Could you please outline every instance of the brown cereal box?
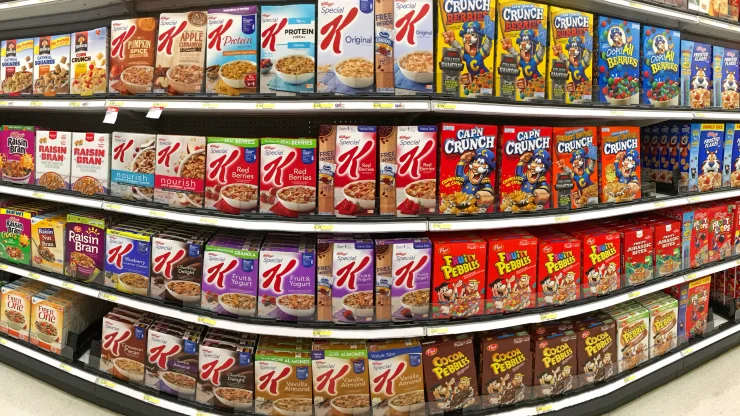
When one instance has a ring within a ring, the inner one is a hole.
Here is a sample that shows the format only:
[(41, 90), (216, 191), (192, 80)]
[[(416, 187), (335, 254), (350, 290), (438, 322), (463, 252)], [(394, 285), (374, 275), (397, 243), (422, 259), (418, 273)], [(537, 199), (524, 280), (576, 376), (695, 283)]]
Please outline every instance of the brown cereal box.
[(372, 398), (373, 414), (380, 416), (389, 414), (400, 415), (408, 415), (424, 408), (425, 403), (424, 392), (424, 374), (422, 366), (422, 349), (418, 339), (412, 338), (401, 340), (395, 340), (373, 341), (368, 343), (370, 393)]
[(600, 201), (603, 203), (608, 202), (623, 202), (641, 198), (640, 128), (632, 126), (626, 127), (613, 127), (601, 127), (599, 132), (600, 150), (599, 168), (601, 187)]
[(154, 181), (154, 202), (178, 208), (185, 208), (189, 207), (202, 208), (204, 203), (204, 195), (206, 164), (205, 150), (206, 146), (206, 137), (195, 136), (157, 135), (155, 176)]
[(312, 388), (312, 362), (310, 353), (293, 350), (275, 350), (258, 347), (255, 359), (255, 413), (266, 415), (283, 414), (309, 414), (313, 411)]
[(34, 86), (33, 90), (34, 94), (42, 94), (46, 96), (54, 96), (57, 94), (68, 94), (70, 90), (70, 54), (71, 34), (63, 34), (61, 35), (36, 37), (34, 40), (34, 63), (33, 67), (34, 75)]
[(34, 38), (27, 38), (25, 39), (15, 39), (2, 41), (2, 52), (1, 56), (2, 66), (2, 70), (0, 73), (1, 90), (3, 94), (14, 96), (31, 94), (32, 90), (33, 80)]
[(576, 355), (577, 339), (576, 334), (569, 330), (561, 333), (546, 334), (532, 337), (532, 345), (534, 352), (534, 370), (533, 379), (535, 397), (543, 397), (560, 395), (571, 390), (577, 386), (575, 377), (578, 363)]
[(115, 20), (111, 22), (111, 29), (109, 93), (131, 95), (151, 92), (154, 68), (157, 22), (156, 18), (148, 17), (123, 20)]
[(71, 183), (71, 159), (72, 133), (68, 132), (41, 130), (36, 130), (36, 184), (44, 187), (50, 190), (65, 189), (70, 189)]
[(198, 366), (198, 345), (202, 338), (202, 333), (198, 330), (191, 331), (168, 328), (156, 328), (156, 324), (148, 330), (145, 370), (145, 386), (179, 397), (195, 399), (196, 383), (199, 371)]
[(202, 92), (203, 88), (208, 16), (206, 11), (192, 11), (183, 13), (161, 13), (159, 20), (159, 33), (158, 37), (156, 67), (154, 73), (153, 92), (171, 95), (182, 95)]
[(437, 411), (445, 411), (463, 408), (473, 405), (478, 394), (478, 390), (475, 353), (472, 334), (438, 337), (422, 343), (423, 353), (422, 357), (425, 377), (426, 393), (426, 399)]
[(76, 132), (72, 134), (72, 155), (71, 174), (72, 190), (78, 192), (88, 195), (107, 194), (109, 187), (109, 178), (110, 172), (109, 168), (110, 158), (110, 134), (106, 133)]
[(608, 379), (616, 373), (616, 325), (612, 319), (597, 319), (581, 326), (577, 332), (577, 352), (579, 381), (582, 383), (590, 383), (599, 382)]
[(144, 384), (147, 341), (147, 332), (150, 325), (146, 318), (127, 318), (111, 312), (103, 318), (102, 345), (100, 361), (100, 370), (128, 382), (139, 384)]
[(199, 345), (198, 368), (199, 366), (196, 394), (196, 401), (229, 411), (251, 411), (254, 393), (254, 348), (241, 341), (230, 342), (207, 339)]
[(480, 343), (480, 369), (479, 382), (484, 403), (499, 406), (509, 405), (520, 402), (527, 397), (527, 393), (532, 384), (532, 354), (530, 350), (530, 335), (522, 328), (512, 328), (510, 329), (481, 334)]
[(368, 354), (367, 347), (364, 341), (356, 342), (330, 341), (314, 341), (311, 353), (313, 381), (313, 392), (314, 402), (317, 406), (324, 407), (328, 403), (332, 410), (330, 414), (355, 414), (369, 411), (370, 405), (368, 370)]
[(104, 94), (107, 90), (107, 81), (108, 73), (107, 66), (109, 38), (107, 26), (95, 29), (73, 33), (73, 39), (71, 75), (71, 94), (75, 95), (88, 96), (94, 94)]

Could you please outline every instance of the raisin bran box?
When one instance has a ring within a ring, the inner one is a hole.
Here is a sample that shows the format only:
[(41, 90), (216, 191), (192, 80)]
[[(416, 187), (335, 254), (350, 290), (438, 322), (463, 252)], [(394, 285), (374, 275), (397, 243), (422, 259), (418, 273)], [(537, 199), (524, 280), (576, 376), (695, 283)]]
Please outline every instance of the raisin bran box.
[(233, 343), (206, 339), (198, 346), (198, 378), (196, 390), (196, 401), (228, 411), (252, 411), (255, 384), (254, 369), (254, 347), (245, 342)]
[(530, 335), (521, 326), (480, 334), (480, 353), (478, 361), (479, 375), (479, 383), (483, 402), (488, 405), (503, 406), (514, 404), (524, 400), (528, 395), (532, 385), (532, 354), (530, 348)]
[(71, 176), (71, 156), (72, 136), (72, 132), (66, 132), (42, 130), (36, 130), (36, 173), (35, 181), (36, 185), (42, 186), (50, 190), (64, 189), (65, 190), (70, 189)]
[(733, 49), (717, 46), (713, 46), (713, 90), (714, 92), (712, 105), (715, 107), (720, 107), (724, 109), (736, 109), (740, 107), (740, 96), (738, 83), (740, 78), (740, 68), (738, 65), (738, 58), (740, 53), (737, 49)]
[(110, 195), (128, 200), (153, 202), (154, 186), (154, 177), (156, 161), (156, 135), (135, 133), (116, 132), (112, 133), (111, 182)]
[(208, 9), (208, 25), (206, 67), (205, 92), (231, 96), (237, 96), (241, 94), (254, 94), (258, 92), (258, 54), (259, 42), (258, 21), (259, 15), (257, 6), (236, 6), (226, 8)]
[(80, 211), (67, 214), (65, 254), (65, 267), (64, 274), (77, 280), (89, 283), (104, 285), (105, 276), (106, 230), (116, 222), (115, 215)]
[(601, 127), (599, 131), (600, 149), (600, 155), (599, 168), (601, 179), (600, 199), (602, 203), (611, 202), (625, 202), (641, 198), (641, 192), (640, 135), (640, 127)]
[(682, 40), (681, 43), (681, 105), (693, 108), (706, 108), (710, 106), (712, 102), (713, 72), (713, 64), (712, 45), (704, 43)]
[[(437, 126), (400, 126), (395, 129), (397, 136), (387, 138), (394, 142), (396, 148), (395, 152), (396, 158), (394, 168), (396, 216), (403, 217), (411, 217), (436, 212), (437, 166), (436, 142), (437, 136)], [(388, 167), (381, 159), (381, 182)]]
[(110, 133), (72, 132), (71, 190), (87, 195), (108, 194), (110, 173)]
[(413, 95), (433, 92), (434, 70), (434, 9), (432, 0), (395, 0), (394, 5), (394, 18), (395, 35), (393, 44), (395, 92), (396, 95)]
[(316, 209), (316, 189), (317, 185), (316, 166), (316, 156), (317, 140), (313, 138), (287, 139), (274, 138), (262, 138), (260, 142), (260, 212), (276, 214), (280, 216), (295, 217), (301, 214), (313, 215)]
[(613, 319), (599, 319), (585, 323), (580, 326), (576, 332), (577, 336), (577, 351), (579, 380), (582, 384), (586, 383), (590, 384), (608, 379), (616, 373), (616, 333), (616, 325)]
[(488, 246), (487, 289), (485, 293), (486, 297), (486, 314), (509, 313), (535, 307), (537, 295), (537, 238), (525, 231), (508, 229), (489, 232), (482, 235), (487, 241)]
[(205, 209), (219, 210), (224, 213), (236, 215), (257, 210), (259, 191), (259, 139), (228, 138), (218, 137), (207, 137), (206, 153), (205, 200)]
[(25, 39), (19, 39), (5, 40), (1, 42), (2, 51), (1, 54), (2, 71), (0, 73), (0, 90), (4, 95), (17, 96), (31, 94), (33, 81), (34, 38), (27, 38)]
[(375, 269), (376, 282), (375, 293), (376, 319), (380, 321), (386, 320), (405, 321), (428, 318), (429, 314), (432, 261), (432, 242), (426, 238), (403, 238), (399, 239), (375, 239)]
[(72, 64), (70, 68), (71, 78), (71, 94), (75, 95), (88, 96), (95, 94), (106, 94), (108, 87), (108, 48), (110, 39), (107, 26), (71, 34), (73, 43), (71, 53), (71, 60)]
[(643, 26), (642, 33), (642, 52), (643, 56), (642, 69), (642, 104), (649, 104), (656, 107), (664, 108), (679, 105), (679, 98), (681, 94), (679, 65), (680, 57), (679, 51), (681, 40), (679, 31), (649, 26)]
[(3, 125), (0, 134), (0, 152), (3, 158), (2, 175), (2, 180), (19, 184), (32, 184), (35, 177), (35, 128), (31, 126)]
[(554, 208), (579, 208), (598, 204), (598, 139), (596, 127), (553, 127), (554, 149), (553, 182), (557, 195), (553, 200)]
[(374, 263), (375, 258), (373, 241), (369, 239), (356, 239), (358, 240), (335, 243), (333, 249), (332, 274), (333, 278), (332, 293), (333, 319), (335, 323), (344, 323), (367, 322), (372, 321), (375, 307), (374, 296), (374, 272), (375, 268)]
[(156, 64), (154, 73), (153, 92), (161, 94), (176, 95), (199, 93), (203, 91), (204, 66), (206, 53), (206, 47), (208, 15), (206, 11), (190, 11), (182, 13), (162, 13), (159, 18), (159, 27), (157, 47)]
[(371, 402), (373, 406), (373, 414), (382, 415), (389, 411), (405, 415), (424, 407), (424, 374), (422, 364), (422, 348), (418, 339), (413, 338), (406, 339), (371, 341), (367, 343)]
[(504, 126), (500, 141), (500, 154), (498, 184), (498, 191), (501, 199), (500, 212), (533, 211), (551, 208), (552, 128), (542, 127)]
[(691, 123), (691, 130), (692, 142), (697, 143), (697, 157), (696, 162), (691, 163), (691, 174), (689, 178), (689, 190), (702, 192), (717, 189), (722, 186), (723, 165), (724, 161), (725, 133), (725, 128), (724, 124), (718, 123)]
[(592, 14), (579, 11), (551, 6), (549, 11), (550, 15), (550, 31), (551, 37), (548, 58), (547, 98), (566, 104), (588, 102), (592, 101), (592, 62), (594, 19)]
[(110, 70), (108, 92), (112, 94), (132, 95), (151, 92), (154, 73), (155, 51), (157, 32), (157, 19), (150, 17), (137, 18), (111, 21)]
[[(266, 348), (258, 345), (255, 358), (255, 410), (256, 414), (271, 415), (279, 412), (282, 414), (294, 412), (307, 413), (312, 411), (313, 407), (312, 382), (313, 382), (311, 352), (296, 351), (295, 347), (291, 350), (279, 350)], [(285, 409), (282, 413), (279, 409)]]
[(100, 360), (100, 370), (120, 379), (136, 384), (144, 384), (148, 330), (151, 323), (147, 318), (126, 317), (113, 313), (109, 313), (103, 318), (102, 333), (102, 346)]
[(60, 274), (64, 274), (64, 258), (66, 239), (66, 227), (67, 217), (65, 211), (59, 211), (38, 216), (31, 218), (32, 228), (32, 256), (33, 266), (42, 270)]
[(740, 187), (740, 124), (728, 123), (725, 126), (725, 135), (726, 133), (724, 154), (725, 160), (724, 164), (725, 170), (730, 169), (729, 179), (726, 180), (725, 187)]
[(66, 94), (70, 93), (70, 72), (71, 34), (63, 34), (61, 35), (34, 37), (34, 63), (33, 67), (34, 75), (34, 84), (33, 93), (48, 96), (54, 96), (58, 94)]
[(465, 335), (447, 336), (432, 338), (422, 342), (423, 352), (422, 356), (426, 390), (426, 401), (440, 410), (452, 410), (464, 408), (475, 404), (478, 393), (478, 378), (476, 368), (476, 355), (474, 351), (474, 338), (470, 333)]
[(183, 208), (190, 207), (199, 208), (203, 207), (206, 169), (206, 137), (200, 136), (187, 136), (165, 135), (157, 135), (155, 172), (154, 183), (154, 202), (176, 208)]
[(483, 95), (492, 95), (493, 77), (493, 57), (495, 37), (496, 1), (491, 0), (465, 5), (457, 0), (438, 1), (437, 26), (437, 41), (435, 69), (435, 92), (447, 94), (463, 98), (472, 98)]
[(571, 330), (562, 332), (538, 335), (533, 335), (531, 344), (534, 351), (533, 365), (534, 369), (533, 375), (534, 397), (539, 398), (560, 395), (573, 389), (577, 385), (575, 376), (578, 372), (577, 351), (577, 335)]
[(581, 241), (562, 233), (552, 233), (544, 232), (535, 235), (538, 239), (537, 306), (560, 305), (580, 299), (581, 295)]
[(432, 294), (432, 319), (454, 319), (483, 314), (486, 273), (486, 257), (487, 245), (485, 240), (477, 237), (434, 236), (430, 237), (433, 249)]
[(493, 212), (495, 207), (494, 198), (495, 194), (494, 187), (496, 183), (496, 155), (498, 130), (496, 126), (489, 125), (441, 123), (439, 127), (439, 169), (438, 212), (443, 214), (488, 213)]
[(368, 368), (368, 351), (365, 341), (337, 341), (317, 340), (313, 342), (311, 351), (312, 365), (314, 405), (324, 407), (328, 405), (334, 408), (344, 410), (337, 413), (351, 414), (352, 412), (363, 413), (370, 411), (370, 402)]
[(598, 76), (594, 80), (594, 88), (598, 90), (599, 102), (622, 106), (640, 104), (640, 24), (610, 17), (601, 16), (598, 20), (597, 32), (598, 36)]

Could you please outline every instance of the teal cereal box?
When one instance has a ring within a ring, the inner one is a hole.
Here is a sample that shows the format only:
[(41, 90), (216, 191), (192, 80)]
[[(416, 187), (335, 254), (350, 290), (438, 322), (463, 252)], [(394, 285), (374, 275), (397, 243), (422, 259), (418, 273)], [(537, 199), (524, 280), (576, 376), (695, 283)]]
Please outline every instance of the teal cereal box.
[(516, 0), (504, 0), (499, 2), (498, 11), (498, 38), (496, 55), (495, 96), (508, 98), (518, 101), (522, 101), (545, 98), (547, 37), (548, 19), (548, 5)]
[(597, 88), (600, 102), (619, 106), (639, 104), (640, 80), (639, 58), (640, 54), (640, 24), (619, 19), (601, 16), (598, 21), (598, 76), (594, 84)]
[(713, 98), (713, 106), (725, 109), (736, 109), (740, 107), (740, 95), (738, 92), (738, 84), (737, 79), (740, 74), (738, 63), (739, 50), (715, 46), (713, 48), (713, 67), (714, 71), (713, 82), (713, 89), (715, 92)]
[(642, 52), (643, 56), (642, 69), (642, 104), (647, 104), (657, 107), (667, 107), (679, 105), (680, 89), (679, 53), (680, 47), (680, 31), (648, 26), (644, 26), (642, 33)]
[(712, 54), (712, 45), (697, 42), (681, 40), (681, 86), (682, 94), (681, 105), (688, 106), (692, 108), (706, 108), (711, 105), (712, 89), (713, 85), (712, 81), (713, 73), (712, 63), (713, 59)]
[(592, 101), (592, 82), (593, 14), (550, 6), (550, 42), (548, 66), (547, 90), (549, 99), (568, 104)]

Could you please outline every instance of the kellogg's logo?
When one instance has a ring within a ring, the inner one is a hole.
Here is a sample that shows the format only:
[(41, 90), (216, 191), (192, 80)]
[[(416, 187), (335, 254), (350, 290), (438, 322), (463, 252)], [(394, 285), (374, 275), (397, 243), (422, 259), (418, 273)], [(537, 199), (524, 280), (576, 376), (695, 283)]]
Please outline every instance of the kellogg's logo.
[(126, 330), (122, 332), (112, 332), (104, 336), (103, 339), (104, 339), (103, 348), (107, 350), (110, 350), (113, 355), (119, 356), (120, 352), (120, 344), (124, 342), (129, 339), (132, 334), (130, 331)]
[(340, 155), (338, 159), (338, 163), (337, 174), (342, 175), (347, 174), (352, 179), (358, 179), (360, 175), (359, 174), (360, 159), (362, 155), (366, 155), (371, 154), (370, 151), (373, 146), (373, 141), (365, 141), (362, 145), (361, 150), (358, 146), (354, 146)]
[(128, 30), (122, 33), (111, 41), (112, 50), (111, 53), (112, 57), (122, 59), (124, 59), (124, 47), (128, 41), (132, 38), (136, 31), (136, 25), (131, 25)]
[(170, 160), (172, 155), (178, 150), (180, 146), (180, 142), (175, 142), (173, 145), (165, 147), (157, 153), (157, 164), (163, 165), (169, 168), (170, 166)]
[(206, 279), (206, 283), (213, 284), (215, 280), (216, 286), (223, 289), (225, 287), (224, 282), (225, 278), (224, 275), (229, 272), (233, 270), (237, 266), (238, 262), (236, 259), (232, 259), (227, 266), (222, 262), (215, 265), (211, 267), (206, 270), (207, 274)]
[(172, 55), (172, 50), (174, 38), (180, 35), (184, 30), (187, 26), (188, 22), (183, 20), (177, 27), (173, 26), (164, 32), (159, 35), (158, 40), (158, 46), (157, 48), (158, 52), (164, 51), (168, 55)]
[[(416, 43), (415, 35), (417, 31), (416, 28), (416, 24), (429, 13), (431, 6), (428, 4), (424, 4), (418, 11), (412, 10), (395, 23), (396, 33), (396, 41), (402, 42), (406, 36), (406, 42), (410, 45), (415, 45)], [(397, 8), (406, 8), (404, 4), (399, 3), (395, 4)]]
[(209, 42), (208, 45), (208, 49), (214, 49), (214, 47), (216, 51), (221, 51), (222, 49), (221, 41), (222, 37), (231, 27), (233, 23), (233, 19), (227, 19), (224, 24), (222, 24), (215, 28), (209, 28), (208, 33), (208, 38)]
[(370, 261), (370, 256), (364, 256), (356, 268), (355, 266), (356, 262), (354, 261), (349, 262), (347, 265), (341, 268), (337, 272), (337, 277), (338, 279), (336, 283), (338, 287), (346, 287), (350, 290), (356, 290), (356, 276), (357, 272), (361, 271)]
[(273, 395), (279, 395), (278, 383), (289, 375), (291, 371), (291, 367), (286, 366), (279, 372), (281, 373), (276, 374), (275, 370), (270, 371), (264, 374), (258, 378), (259, 384), (258, 390), (267, 391)]
[(406, 152), (399, 157), (399, 167), (398, 171), (399, 175), (408, 175), (413, 179), (417, 179), (421, 177), (420, 167), (421, 163), (419, 162), (433, 150), (434, 144), (432, 140), (426, 140), (421, 148), (417, 145), (413, 146)]
[(208, 380), (210, 377), (212, 385), (220, 385), (220, 377), (222, 372), (230, 368), (234, 365), (236, 361), (233, 357), (229, 357), (224, 363), (218, 366), (218, 359), (201, 365), (201, 379)]
[(132, 146), (134, 142), (133, 140), (129, 140), (124, 143), (122, 143), (114, 148), (114, 160), (117, 160), (122, 163), (124, 162), (124, 155), (127, 150), (132, 147)]
[(373, 379), (374, 388), (372, 392), (379, 393), (385, 390), (385, 395), (390, 396), (394, 394), (394, 388), (393, 390), (394, 380), (402, 374), (406, 367), (406, 362), (400, 362), (396, 367), (392, 375), (390, 372), (392, 368), (389, 368), (383, 372)]
[(332, 50), (335, 54), (341, 54), (341, 42), (343, 37), (342, 32), (349, 24), (353, 22), (358, 14), (358, 7), (352, 7), (347, 14), (340, 14), (335, 18), (321, 28), (320, 33), (324, 37), (320, 44), (321, 50), (326, 50), (331, 44)]
[(284, 154), (279, 155), (281, 156), (276, 157), (264, 165), (263, 180), (266, 182), (273, 182), (277, 186), (283, 186), (283, 169), (291, 164), (297, 158), (295, 150)]
[(175, 253), (168, 251), (154, 258), (154, 267), (153, 269), (155, 273), (162, 273), (166, 279), (172, 279), (172, 271), (174, 264), (185, 256), (185, 250), (179, 249)]
[[(287, 24), (289, 19), (283, 18), (278, 22), (265, 28), (261, 33), (262, 41), (261, 48), (267, 48), (269, 51), (274, 52), (276, 51), (276, 46), (275, 48), (277, 34), (280, 33)], [(263, 15), (263, 23), (267, 21), (266, 18), (269, 18), (269, 15)]]
[(233, 149), (232, 151), (217, 158), (209, 163), (208, 179), (215, 180), (221, 183), (226, 183), (227, 179), (226, 175), (227, 173), (227, 168), (237, 159), (239, 155), (239, 150)]
[(397, 277), (396, 281), (394, 282), (394, 286), (397, 287), (405, 286), (406, 288), (413, 289), (413, 278), (416, 272), (420, 269), (426, 264), (428, 260), (428, 256), (422, 256), (418, 262), (411, 261), (396, 270), (395, 274)]
[(108, 264), (114, 264), (118, 269), (122, 269), (122, 262), (123, 256), (130, 252), (134, 246), (131, 242), (126, 245), (119, 245), (107, 251), (108, 255), (107, 260)]
[(262, 278), (264, 279), (261, 285), (262, 289), (269, 289), (272, 285), (272, 291), (278, 293), (282, 293), (282, 287), (283, 277), (290, 272), (297, 266), (297, 259), (290, 259), (290, 260), (281, 271), (281, 264), (278, 264), (262, 273)]
[(156, 364), (160, 369), (167, 370), (167, 360), (176, 354), (181, 351), (181, 346), (177, 344), (173, 345), (168, 351), (164, 351), (167, 344), (163, 344), (149, 349), (149, 355), (148, 359), (149, 363)]

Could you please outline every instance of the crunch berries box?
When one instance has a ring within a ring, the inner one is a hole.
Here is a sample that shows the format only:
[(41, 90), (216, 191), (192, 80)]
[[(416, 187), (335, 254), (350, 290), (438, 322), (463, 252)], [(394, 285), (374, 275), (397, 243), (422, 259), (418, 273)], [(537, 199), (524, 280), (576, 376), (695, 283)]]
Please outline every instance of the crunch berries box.
[(640, 127), (600, 127), (600, 154), (601, 196), (601, 203), (630, 201), (641, 198), (641, 191), (640, 134)]
[(551, 208), (551, 197), (552, 139), (552, 128), (546, 127), (504, 126), (500, 141), (501, 155), (498, 183), (498, 189), (501, 199), (500, 212), (506, 212), (531, 211)]
[(159, 20), (159, 31), (157, 47), (156, 65), (154, 75), (153, 92), (162, 94), (177, 95), (189, 94), (203, 92), (203, 83), (208, 17), (206, 11), (191, 11), (183, 13), (161, 13)]
[(72, 135), (72, 159), (71, 172), (72, 190), (86, 195), (107, 194), (109, 188), (110, 138), (110, 134), (106, 133), (94, 133), (74, 132)]
[(156, 135), (135, 133), (113, 132), (112, 138), (111, 183), (111, 195), (127, 200), (142, 201), (152, 201), (154, 192), (154, 178), (156, 159)]
[(55, 131), (38, 130), (36, 133), (36, 184), (44, 187), (50, 190), (63, 189), (69, 189), (71, 178), (71, 155), (72, 133)]
[(6, 40), (2, 41), (2, 53), (1, 57), (2, 65), (2, 71), (0, 72), (1, 90), (2, 94), (13, 96), (31, 94), (32, 90), (33, 78), (34, 38), (27, 38), (21, 39)]
[(122, 20), (111, 21), (110, 69), (109, 81), (109, 93), (131, 95), (151, 92), (154, 73), (155, 51), (157, 28), (157, 19), (149, 17)]
[(592, 80), (593, 22), (593, 14), (550, 6), (550, 27), (551, 39), (548, 57), (548, 99), (568, 104), (592, 101)]
[(545, 98), (546, 70), (546, 59), (548, 36), (548, 5), (518, 0), (501, 0), (498, 6), (497, 20), (499, 32), (499, 39), (496, 51), (496, 62), (495, 95), (519, 101)]
[(225, 213), (237, 215), (243, 213), (256, 211), (258, 203), (259, 169), (259, 139), (207, 137), (206, 155), (207, 163), (206, 167), (205, 198), (205, 208), (217, 210)]
[(64, 34), (62, 35), (48, 36), (38, 37), (34, 38), (34, 56), (35, 58), (33, 67), (34, 75), (34, 94), (42, 94), (46, 96), (54, 96), (57, 94), (68, 94), (70, 91), (70, 52), (71, 34)]
[(241, 94), (253, 94), (258, 92), (258, 68), (257, 63), (258, 45), (258, 6), (237, 6), (225, 8), (208, 10), (208, 29), (205, 92), (222, 95), (237, 96)]
[(640, 64), (639, 60), (640, 54), (640, 24), (619, 19), (601, 16), (599, 17), (597, 30), (599, 42), (598, 51), (598, 76), (594, 81), (594, 85), (598, 90), (600, 102), (623, 106), (624, 105), (639, 104), (640, 90)]
[(279, 138), (262, 138), (260, 142), (260, 212), (289, 217), (296, 217), (300, 214), (314, 214), (316, 209), (316, 189), (317, 185), (316, 168), (316, 154), (317, 140), (313, 138), (285, 139)]
[(681, 88), (682, 92), (681, 105), (688, 106), (692, 108), (705, 108), (710, 106), (712, 101), (713, 73), (712, 63), (713, 59), (712, 52), (712, 45), (691, 41), (681, 40)]
[(642, 72), (643, 83), (642, 90), (642, 103), (652, 105), (656, 107), (667, 107), (679, 105), (679, 97), (681, 93), (679, 65), (680, 56), (679, 51), (681, 40), (679, 31), (649, 26), (644, 26), (642, 32), (642, 51), (643, 55)]
[(35, 159), (34, 155), (35, 147), (35, 138), (34, 127), (28, 126), (21, 126), (3, 125), (0, 134), (0, 152), (3, 158), (2, 175), (2, 180), (18, 184), (32, 184), (35, 177)]
[(740, 77), (740, 68), (738, 65), (738, 58), (740, 53), (737, 49), (733, 49), (717, 46), (713, 46), (713, 66), (714, 70), (713, 79), (713, 88), (714, 92), (713, 101), (713, 106), (725, 109), (735, 109), (740, 107), (740, 98), (738, 80)]
[(598, 156), (597, 135), (595, 127), (553, 127), (555, 162), (553, 166), (553, 182), (557, 195), (553, 200), (554, 208), (578, 208), (598, 204)]

